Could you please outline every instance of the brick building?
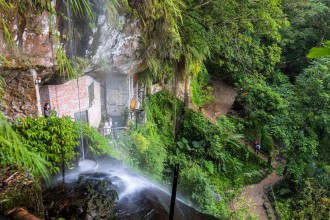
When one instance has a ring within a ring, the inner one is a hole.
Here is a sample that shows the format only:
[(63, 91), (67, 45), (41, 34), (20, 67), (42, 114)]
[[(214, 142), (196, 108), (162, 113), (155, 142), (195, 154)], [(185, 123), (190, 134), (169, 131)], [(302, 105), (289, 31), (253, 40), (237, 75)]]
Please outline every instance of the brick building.
[(85, 76), (72, 80), (60, 85), (46, 85), (40, 86), (40, 103), (43, 110), (44, 103), (48, 102), (53, 110), (54, 107), (58, 114), (58, 117), (67, 116), (73, 117), (75, 121), (81, 120), (89, 122), (90, 125), (94, 127), (99, 127), (101, 119), (101, 107), (100, 88), (100, 84), (91, 77), (86, 75)]

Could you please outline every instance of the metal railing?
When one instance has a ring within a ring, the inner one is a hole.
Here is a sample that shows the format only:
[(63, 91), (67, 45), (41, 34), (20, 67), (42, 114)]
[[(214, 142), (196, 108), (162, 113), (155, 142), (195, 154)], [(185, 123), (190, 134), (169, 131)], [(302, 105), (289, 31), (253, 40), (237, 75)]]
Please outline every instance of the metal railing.
[(114, 138), (117, 139), (120, 137), (120, 133), (121, 133), (127, 130), (127, 127), (112, 127), (110, 128), (99, 128), (98, 131), (101, 135)]

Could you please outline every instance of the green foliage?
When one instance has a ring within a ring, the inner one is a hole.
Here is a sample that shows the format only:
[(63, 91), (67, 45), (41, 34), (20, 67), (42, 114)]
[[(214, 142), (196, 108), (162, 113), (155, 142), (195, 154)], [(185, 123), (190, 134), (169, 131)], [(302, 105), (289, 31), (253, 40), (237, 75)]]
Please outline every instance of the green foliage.
[[(4, 43), (7, 45), (9, 50), (13, 50), (15, 45), (13, 39), (12, 40), (12, 35), (9, 29), (8, 28), (8, 24), (6, 20), (3, 16), (1, 16), (0, 21), (0, 29), (2, 33), (3, 37), (5, 41)], [(0, 14), (4, 14), (5, 15), (9, 14), (13, 11), (14, 7), (15, 6), (11, 3), (4, 0), (0, 0)]]
[(330, 95), (329, 84), (329, 59), (323, 58), (313, 63), (309, 68), (305, 69), (304, 73), (298, 76), (296, 80), (296, 84), (289, 94), (290, 105), (288, 106), (290, 114), (278, 115), (272, 124), (274, 136), (283, 141), (283, 145), (287, 146), (286, 153), (288, 159), (287, 166), (287, 171), (293, 179), (294, 181), (303, 182), (305, 170), (309, 163), (318, 159), (317, 152), (326, 152), (324, 149), (328, 148), (328, 144), (324, 142), (330, 133), (328, 126), (329, 118)]
[(74, 122), (68, 117), (59, 118), (55, 117), (47, 118), (40, 117), (38, 118), (27, 118), (18, 120), (14, 127), (17, 132), (21, 135), (22, 141), (30, 151), (35, 153), (45, 160), (49, 162), (47, 165), (50, 173), (58, 173), (63, 161), (66, 166), (71, 166), (73, 162), (79, 154), (76, 149), (79, 145), (80, 127), (81, 126), (82, 131), (81, 135), (88, 139), (88, 148), (94, 155), (107, 154), (114, 155), (110, 150), (107, 140), (94, 129), (89, 127), (89, 125), (85, 124), (80, 125)]
[[(222, 71), (226, 71), (228, 74), (237, 73), (270, 73), (275, 65), (280, 59), (280, 49), (278, 44), (281, 39), (279, 30), (288, 25), (283, 15), (278, 0), (274, 1), (218, 1), (210, 1), (210, 3), (191, 11), (198, 11), (199, 18), (204, 18), (196, 22), (202, 23), (206, 31), (209, 31), (210, 37), (205, 39), (210, 41), (210, 46), (216, 53), (212, 54), (218, 61), (217, 63), (221, 65)], [(193, 9), (200, 4), (196, 1), (190, 1)]]
[(81, 0), (77, 1), (73, 0), (67, 0), (67, 2), (71, 7), (74, 13), (80, 15), (78, 16), (82, 17), (86, 14), (85, 13), (91, 18), (95, 17), (94, 16), (93, 11), (92, 13), (91, 5), (90, 1), (86, 0)]
[(66, 165), (72, 165), (69, 163), (75, 159), (78, 153), (75, 152), (75, 149), (78, 145), (78, 132), (77, 128), (69, 117), (61, 118), (53, 117), (48, 119), (41, 117), (36, 119), (30, 118), (22, 119), (18, 121), (15, 127), (16, 131), (22, 136), (22, 141), (28, 146), (29, 150), (38, 154), (46, 160), (50, 162), (49, 166), (48, 166), (50, 173), (58, 173), (60, 170), (60, 166), (63, 160)]
[(82, 136), (87, 139), (88, 143), (88, 150), (93, 154), (90, 156), (101, 155), (108, 155), (114, 157), (116, 157), (116, 153), (113, 148), (109, 143), (109, 140), (98, 132), (96, 128), (92, 127), (87, 123), (83, 123), (79, 124), (81, 122), (76, 122), (75, 126), (78, 126), (79, 132), (80, 134), (80, 125), (81, 127)]
[(155, 179), (160, 180), (163, 174), (164, 169), (164, 165), (167, 155), (165, 148), (166, 145), (163, 143), (162, 136), (158, 131), (157, 126), (152, 121), (148, 121), (144, 127), (140, 127), (136, 130), (131, 130), (123, 135), (123, 139), (119, 141), (118, 146), (119, 153), (118, 157), (126, 162), (126, 163), (135, 168), (146, 173), (151, 176)]
[(3, 168), (9, 166), (17, 168), (20, 170), (26, 169), (29, 173), (30, 172), (37, 177), (43, 176), (47, 181), (49, 177), (49, 174), (45, 167), (49, 165), (41, 156), (30, 150), (24, 143), (24, 142), (20, 140), (21, 138), (11, 127), (2, 114), (1, 112), (0, 115), (0, 166)]
[(146, 103), (146, 107), (144, 108), (146, 112), (147, 117), (147, 121), (153, 122), (157, 126), (158, 132), (162, 133), (162, 142), (167, 144), (169, 146), (174, 146), (173, 126), (174, 124), (174, 114), (179, 116), (183, 115), (184, 110), (182, 102), (177, 98), (174, 99), (169, 92), (165, 91), (161, 91), (149, 97)]
[(206, 174), (202, 170), (199, 166), (191, 164), (191, 166), (188, 166), (180, 171), (180, 181), (178, 186), (183, 195), (190, 198), (192, 202), (206, 212), (210, 212), (210, 208), (215, 205), (215, 201), (212, 190), (211, 191), (210, 181)]
[(328, 18), (330, 11), (330, 4), (328, 0), (283, 0), (283, 10), (291, 24), (289, 28), (283, 30), (282, 35), (283, 36), (282, 47), (283, 54), (281, 67), (286, 74), (289, 75), (291, 80), (294, 81), (294, 77), (302, 73), (304, 68), (305, 68), (310, 64), (310, 60), (306, 59), (306, 55), (310, 49), (316, 45), (320, 46), (324, 39), (330, 39), (330, 22)]
[(73, 78), (77, 77), (77, 73), (75, 69), (66, 55), (64, 50), (61, 48), (57, 48), (56, 59), (58, 66), (59, 64), (59, 69), (60, 73), (62, 76), (66, 76), (69, 79), (75, 79)]
[[(217, 124), (212, 124), (200, 114), (190, 109), (183, 109), (183, 103), (179, 100), (175, 100), (171, 94), (165, 91), (162, 91), (155, 94), (151, 95), (145, 103), (144, 109), (146, 112), (147, 120), (145, 125), (139, 125), (136, 130), (134, 125), (124, 134), (123, 139), (116, 143), (117, 148), (120, 152), (119, 157), (131, 166), (143, 171), (154, 178), (162, 181), (168, 184), (172, 181), (173, 171), (173, 167), (176, 163), (180, 165), (179, 193), (194, 204), (200, 209), (218, 216), (225, 216), (229, 217), (230, 213), (228, 210), (227, 203), (236, 196), (238, 188), (242, 186), (244, 182), (252, 182), (260, 179), (262, 175), (256, 171), (261, 169), (259, 157), (246, 157), (246, 148), (241, 147), (239, 139), (243, 136), (236, 133), (236, 126), (227, 117), (220, 117)], [(177, 105), (176, 109), (178, 121), (183, 120), (183, 129), (177, 129), (177, 138), (178, 140), (175, 144), (173, 133), (174, 105)], [(249, 166), (243, 166), (246, 164), (253, 164)]]
[(259, 138), (262, 150), (261, 148), (261, 150), (265, 152), (269, 155), (271, 155), (272, 151), (273, 151), (274, 147), (273, 139), (270, 132), (269, 131), (269, 127), (268, 129), (265, 125), (263, 128), (262, 126), (262, 135), (260, 139)]
[(209, 103), (213, 101), (213, 96), (211, 95), (211, 91), (213, 90), (211, 86), (209, 86), (210, 81), (210, 77), (206, 70), (205, 66), (199, 73), (193, 75), (191, 82), (191, 91), (192, 101), (195, 105), (199, 107), (203, 107), (204, 105)]
[[(143, 60), (146, 60), (153, 79), (162, 79), (169, 75), (174, 75), (176, 80), (187, 81), (191, 75), (198, 73), (206, 60), (212, 56), (212, 60), (222, 67), (223, 71), (230, 74), (234, 72), (245, 73), (270, 73), (275, 65), (280, 59), (280, 48), (278, 44), (281, 39), (279, 30), (288, 24), (282, 13), (279, 0), (267, 1), (223, 1), (219, 0), (211, 1), (200, 1), (196, 0), (182, 1), (167, 1), (161, 0), (153, 1), (149, 0), (144, 2), (133, 1), (129, 4), (134, 9), (132, 13), (138, 16), (142, 22), (141, 52), (139, 54)], [(205, 97), (200, 100), (194, 100), (201, 107), (204, 98), (209, 99)], [(195, 99), (200, 98), (196, 94)]]
[[(155, 0), (157, 1), (148, 0), (143, 2), (139, 1), (133, 1), (131, 4), (142, 23), (143, 33), (141, 40), (141, 49), (142, 53), (140, 53), (143, 59), (147, 61), (148, 66), (155, 76), (166, 74), (163, 70), (163, 65), (167, 63), (171, 63), (172, 60), (179, 60), (181, 54), (180, 50), (182, 45), (182, 41), (179, 30), (179, 22), (182, 21), (182, 17), (181, 10), (185, 7), (182, 0)], [(156, 46), (149, 46), (154, 45)]]
[(10, 32), (4, 19), (1, 19), (2, 23), (2, 28), (3, 38), (4, 38), (9, 50), (13, 50), (14, 48), (14, 40), (12, 38), (12, 34)]
[(279, 200), (275, 201), (276, 212), (280, 215), (281, 219), (325, 219), (329, 216), (330, 210), (330, 199), (325, 188), (319, 185), (313, 180), (306, 180), (305, 185), (301, 192), (288, 200), (278, 196)]
[(203, 117), (203, 115), (196, 112), (190, 109), (187, 109), (185, 113), (185, 118), (183, 126), (184, 126), (183, 134), (181, 135), (187, 139), (191, 141), (209, 141), (211, 140), (207, 138), (209, 137), (211, 138), (215, 135), (216, 131), (216, 126)]
[(262, 126), (269, 123), (276, 115), (284, 113), (286, 108), (286, 103), (284, 99), (275, 91), (262, 80), (257, 78), (249, 77), (243, 77), (239, 82), (237, 86), (240, 90), (237, 99), (240, 102), (244, 105), (245, 120), (245, 124), (249, 126), (258, 127)]
[(252, 163), (252, 167), (246, 168), (246, 170), (243, 175), (245, 185), (246, 184), (254, 184), (258, 183), (266, 176), (264, 172), (261, 172), (257, 169), (260, 167), (253, 167), (253, 165)]
[(131, 129), (129, 132), (124, 134), (123, 139), (119, 141), (118, 146), (120, 153), (119, 158), (123, 159), (127, 163), (132, 166), (147, 173), (155, 179), (161, 180), (164, 170), (164, 165), (169, 151), (174, 150), (175, 142), (174, 144), (173, 125), (174, 105), (177, 105), (177, 113), (180, 114), (183, 110), (183, 104), (178, 100), (174, 101), (173, 97), (166, 91), (162, 91), (149, 97), (146, 101), (143, 107), (146, 113), (147, 118), (145, 126), (140, 126), (135, 130)]
[[(20, 135), (15, 132), (10, 125), (1, 112), (0, 113), (0, 167), (4, 168), (8, 166), (21, 170), (25, 169), (33, 174), (37, 178), (41, 176), (47, 181), (49, 181), (49, 173), (45, 167), (49, 164), (37, 154), (30, 151), (27, 147), (21, 140)], [(2, 96), (4, 92), (1, 86), (4, 84), (2, 77), (0, 77), (0, 101), (2, 101)]]
[(13, 6), (10, 2), (9, 4), (6, 0), (0, 0), (0, 8), (1, 8), (5, 10), (10, 10)]
[(238, 148), (242, 147), (242, 145), (240, 141), (238, 140), (243, 138), (245, 137), (241, 134), (236, 134), (236, 127), (229, 119), (224, 116), (220, 116), (217, 120), (217, 126), (219, 130), (219, 135), (221, 144), (226, 148), (228, 149), (233, 147)]
[(324, 46), (323, 48), (319, 48), (315, 47), (311, 49), (307, 55), (308, 58), (316, 58), (326, 56), (330, 56), (330, 41), (326, 41), (325, 43), (324, 41)]

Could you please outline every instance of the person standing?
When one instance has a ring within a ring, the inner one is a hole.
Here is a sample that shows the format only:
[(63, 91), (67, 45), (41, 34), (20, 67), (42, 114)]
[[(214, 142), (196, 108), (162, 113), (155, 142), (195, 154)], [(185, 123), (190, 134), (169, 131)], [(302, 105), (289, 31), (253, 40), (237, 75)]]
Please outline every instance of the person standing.
[(104, 135), (106, 136), (110, 134), (111, 133), (112, 125), (112, 118), (109, 116), (108, 115), (106, 122), (104, 124)]
[(255, 148), (257, 155), (259, 153), (260, 149), (260, 144), (258, 139), (257, 137), (254, 141), (254, 150)]
[(51, 112), (50, 104), (49, 103), (45, 103), (44, 106), (44, 110), (43, 114), (44, 112), (44, 117), (47, 118), (49, 118), (51, 113)]

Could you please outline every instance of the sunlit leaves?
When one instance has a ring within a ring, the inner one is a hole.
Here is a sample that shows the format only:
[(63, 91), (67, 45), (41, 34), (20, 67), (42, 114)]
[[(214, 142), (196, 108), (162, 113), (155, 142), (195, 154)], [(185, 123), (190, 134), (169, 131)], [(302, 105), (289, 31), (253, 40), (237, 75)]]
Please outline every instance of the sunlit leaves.
[(57, 63), (59, 66), (59, 71), (61, 75), (66, 77), (69, 79), (73, 79), (78, 77), (78, 74), (72, 64), (68, 57), (67, 57), (65, 52), (61, 47), (57, 48), (56, 59)]
[(311, 49), (307, 55), (308, 58), (316, 58), (326, 56), (330, 56), (330, 41), (327, 41), (324, 43), (324, 47), (315, 47)]
[(87, 15), (91, 18), (95, 17), (91, 9), (91, 5), (90, 1), (86, 0), (67, 0), (68, 3), (71, 7), (74, 13), (80, 15), (78, 16), (85, 17), (85, 11)]

